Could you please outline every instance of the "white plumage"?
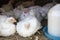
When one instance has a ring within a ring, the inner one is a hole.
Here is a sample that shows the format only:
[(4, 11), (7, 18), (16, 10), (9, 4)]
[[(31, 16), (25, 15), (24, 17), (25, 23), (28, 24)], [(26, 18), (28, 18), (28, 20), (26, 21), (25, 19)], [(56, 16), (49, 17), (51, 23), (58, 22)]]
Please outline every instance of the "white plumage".
[[(15, 27), (15, 25), (13, 23), (17, 21), (12, 17), (2, 16), (0, 16), (1, 20), (0, 21), (0, 36), (9, 36), (14, 34), (16, 30)], [(4, 20), (4, 18), (5, 18), (5, 19)]]
[(17, 33), (22, 36), (24, 37), (28, 37), (33, 35), (34, 34), (40, 29), (42, 28), (40, 23), (35, 17), (31, 16), (30, 17), (28, 16), (27, 18), (17, 23), (16, 30), (17, 28)]
[[(25, 8), (23, 11), (22, 15), (21, 13), (21, 18), (20, 19), (22, 20), (29, 16), (34, 16), (38, 19), (39, 23), (42, 19), (42, 17), (38, 10), (34, 8), (35, 9)], [(25, 11), (25, 9), (26, 9), (26, 10)]]
[(6, 22), (5, 21), (8, 17), (4, 15), (0, 15), (0, 23), (2, 22)]

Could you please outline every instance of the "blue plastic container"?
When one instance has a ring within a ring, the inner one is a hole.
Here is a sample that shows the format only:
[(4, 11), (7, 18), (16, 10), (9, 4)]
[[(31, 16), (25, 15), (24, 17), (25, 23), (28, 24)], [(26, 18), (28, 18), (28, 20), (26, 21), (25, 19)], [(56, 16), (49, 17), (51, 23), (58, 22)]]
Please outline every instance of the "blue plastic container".
[(48, 29), (47, 26), (43, 28), (43, 29), (45, 36), (46, 36), (51, 39), (54, 40), (60, 40), (60, 37), (58, 37), (51, 35), (48, 33)]

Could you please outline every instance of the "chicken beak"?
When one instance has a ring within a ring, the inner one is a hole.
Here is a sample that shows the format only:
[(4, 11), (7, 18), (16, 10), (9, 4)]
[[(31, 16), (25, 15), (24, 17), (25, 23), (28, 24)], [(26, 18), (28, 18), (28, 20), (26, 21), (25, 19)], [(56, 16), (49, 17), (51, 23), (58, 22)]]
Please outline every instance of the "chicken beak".
[(14, 22), (17, 22), (15, 19)]

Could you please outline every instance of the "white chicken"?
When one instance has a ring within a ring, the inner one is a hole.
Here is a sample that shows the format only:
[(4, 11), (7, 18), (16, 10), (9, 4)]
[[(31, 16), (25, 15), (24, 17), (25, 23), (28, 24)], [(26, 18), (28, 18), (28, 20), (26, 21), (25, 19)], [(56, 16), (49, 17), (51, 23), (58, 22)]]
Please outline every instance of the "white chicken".
[(37, 16), (42, 17), (40, 18), (44, 19), (42, 18), (46, 16), (45, 9), (43, 7), (39, 6), (33, 6), (29, 7), (29, 9), (34, 10), (36, 16), (37, 13)]
[[(9, 36), (14, 34), (16, 30), (15, 27), (15, 25), (13, 23), (17, 21), (12, 17), (7, 17), (3, 16), (1, 17), (0, 18), (1, 18), (0, 23), (0, 36)], [(4, 18), (5, 18), (5, 19), (4, 20)], [(2, 21), (1, 22), (1, 20), (2, 20)]]
[(40, 21), (44, 18), (42, 16), (43, 14), (46, 15), (44, 13), (40, 13), (43, 12), (42, 7), (38, 6), (32, 6), (28, 8), (23, 8), (25, 7), (21, 6), (19, 7), (18, 7), (13, 10), (15, 14), (14, 13), (15, 17), (15, 18), (19, 18), (19, 20), (23, 20), (24, 19), (28, 16), (30, 15), (34, 16)]
[(39, 22), (42, 20), (42, 16), (41, 15), (37, 9), (33, 9), (25, 8), (23, 10), (23, 14), (22, 12), (20, 20), (22, 20), (31, 15), (31, 16), (35, 16), (38, 20)]
[(28, 16), (27, 18), (17, 23), (16, 29), (18, 34), (21, 36), (26, 37), (32, 36), (34, 34), (40, 29), (42, 28), (42, 27), (39, 21), (33, 16)]
[(47, 17), (47, 14), (50, 8), (54, 6), (56, 4), (54, 3), (48, 3), (42, 7), (40, 6), (36, 6), (28, 7), (33, 10), (34, 9), (36, 13), (37, 11), (38, 15), (41, 14), (40, 16), (44, 17), (44, 19), (46, 15)]

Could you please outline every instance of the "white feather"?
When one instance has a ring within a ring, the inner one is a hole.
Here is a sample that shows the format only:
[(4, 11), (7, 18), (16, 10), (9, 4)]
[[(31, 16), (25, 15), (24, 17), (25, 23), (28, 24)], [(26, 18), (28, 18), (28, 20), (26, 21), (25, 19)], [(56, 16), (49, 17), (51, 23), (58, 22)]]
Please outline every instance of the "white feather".
[[(16, 29), (18, 34), (24, 37), (28, 37), (33, 35), (34, 34), (40, 29), (42, 28), (40, 23), (35, 17), (29, 16), (31, 17), (28, 16), (27, 18), (17, 23)], [(28, 30), (25, 25), (26, 23), (31, 25), (29, 27)]]
[(16, 30), (15, 27), (15, 25), (11, 22), (8, 20), (13, 17), (9, 17), (2, 15), (0, 15), (0, 36), (9, 36), (14, 34)]

